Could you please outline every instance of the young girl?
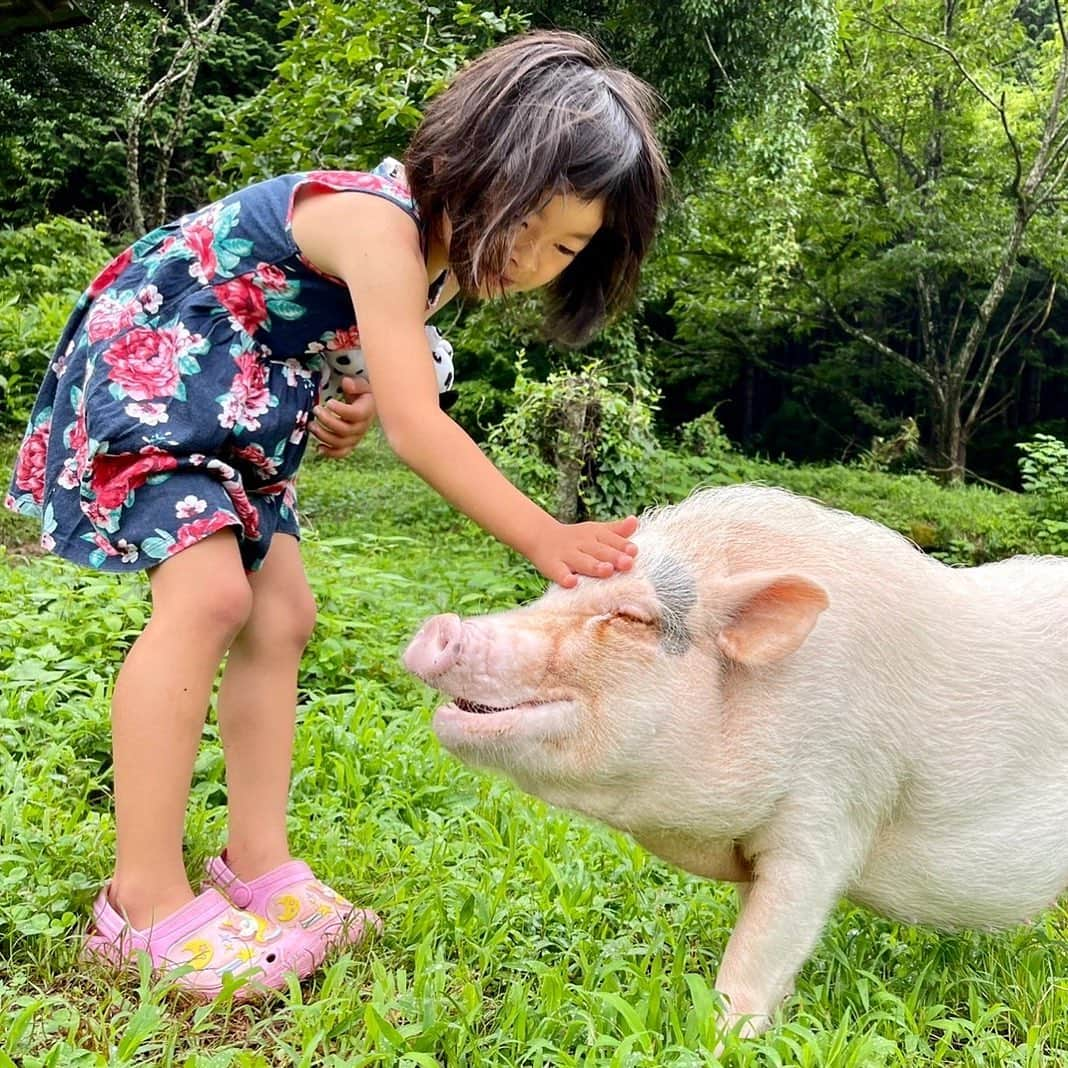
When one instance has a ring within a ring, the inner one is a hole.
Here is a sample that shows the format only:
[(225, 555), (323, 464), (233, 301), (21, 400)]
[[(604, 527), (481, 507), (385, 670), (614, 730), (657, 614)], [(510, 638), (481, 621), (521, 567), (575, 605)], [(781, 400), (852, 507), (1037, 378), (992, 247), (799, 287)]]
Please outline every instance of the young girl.
[[(305, 976), (318, 967), (330, 943), (357, 941), (379, 918), (348, 903), (288, 852), (286, 818), (299, 662), (316, 613), (299, 554), (293, 480), (310, 432), (328, 457), (348, 455), (376, 415), (395, 453), (442, 496), (561, 585), (630, 568), (636, 520), (562, 525), (515, 489), (441, 408), (424, 320), (459, 292), (482, 298), (546, 287), (550, 332), (569, 343), (583, 340), (630, 297), (652, 237), (667, 173), (651, 127), (651, 92), (581, 37), (545, 31), (513, 38), (473, 62), (429, 106), (401, 167), (390, 160), (373, 173), (310, 171), (259, 183), (148, 234), (109, 265), (82, 296), (56, 351), (20, 452), (8, 505), (43, 520), (43, 545), (81, 564), (118, 572), (149, 568), (153, 613), (116, 678), (112, 710), (117, 851), (114, 875), (95, 903), (85, 954), (120, 965), (142, 949), (158, 970), (187, 965), (177, 984), (207, 997), (220, 990), (225, 972), (278, 988), (289, 970)], [(188, 881), (182, 854), (183, 824), (193, 765), (216, 672), (226, 655), (217, 711), (227, 767), (229, 839), (196, 893)], [(320, 353), (360, 344), (370, 385), (346, 378), (347, 402), (317, 403)]]

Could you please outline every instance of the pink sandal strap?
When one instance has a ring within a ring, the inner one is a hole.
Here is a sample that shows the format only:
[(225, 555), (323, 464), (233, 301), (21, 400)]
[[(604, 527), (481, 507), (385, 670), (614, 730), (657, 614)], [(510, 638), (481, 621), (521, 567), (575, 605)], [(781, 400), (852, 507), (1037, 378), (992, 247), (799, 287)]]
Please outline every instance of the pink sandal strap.
[(258, 894), (268, 896), (277, 890), (295, 883), (316, 878), (307, 863), (296, 859), (287, 862), (249, 882), (242, 881), (227, 864), (224, 854), (209, 859), (206, 865), (206, 870), (208, 882), (223, 891), (234, 905), (240, 908), (248, 908)]

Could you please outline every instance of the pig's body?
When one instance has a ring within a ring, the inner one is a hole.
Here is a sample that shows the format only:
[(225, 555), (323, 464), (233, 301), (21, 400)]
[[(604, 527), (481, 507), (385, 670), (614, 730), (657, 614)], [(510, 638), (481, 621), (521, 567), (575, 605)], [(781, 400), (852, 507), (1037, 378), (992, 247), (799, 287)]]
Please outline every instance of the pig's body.
[[(443, 744), (470, 763), (504, 771), (528, 791), (626, 830), (650, 850), (694, 873), (741, 883), (743, 906), (716, 984), (756, 1030), (789, 988), (837, 899), (845, 895), (891, 917), (943, 927), (998, 927), (1020, 922), (1047, 907), (1068, 887), (1068, 558), (1019, 558), (970, 570), (945, 567), (884, 527), (760, 486), (707, 491), (642, 519), (635, 571), (550, 592), (529, 607), (469, 621), (440, 616), (426, 624), (405, 655), (409, 668), (462, 703), (439, 708), (434, 725)], [(465, 701), (502, 711), (466, 711)]]

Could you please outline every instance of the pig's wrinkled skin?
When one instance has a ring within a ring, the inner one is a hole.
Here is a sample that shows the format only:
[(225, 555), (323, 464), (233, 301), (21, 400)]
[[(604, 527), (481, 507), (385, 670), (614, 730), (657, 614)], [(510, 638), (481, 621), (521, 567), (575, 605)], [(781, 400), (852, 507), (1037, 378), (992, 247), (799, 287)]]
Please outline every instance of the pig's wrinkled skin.
[(1049, 907), (1068, 886), (1068, 559), (1023, 557), (968, 570), (946, 567), (879, 525), (770, 488), (742, 486), (706, 491), (641, 519), (635, 568), (606, 580), (584, 579), (572, 591), (554, 587), (529, 606), (466, 621), (450, 614), (427, 620), (404, 654), (407, 668), (455, 700), (437, 709), (433, 726), (442, 744), (469, 764), (505, 772), (526, 791), (624, 830), (655, 854), (693, 873), (738, 883), (742, 906), (715, 983), (744, 1035), (762, 1031), (815, 945), (830, 912), (841, 895), (900, 920), (946, 928), (995, 928), (1018, 923)]

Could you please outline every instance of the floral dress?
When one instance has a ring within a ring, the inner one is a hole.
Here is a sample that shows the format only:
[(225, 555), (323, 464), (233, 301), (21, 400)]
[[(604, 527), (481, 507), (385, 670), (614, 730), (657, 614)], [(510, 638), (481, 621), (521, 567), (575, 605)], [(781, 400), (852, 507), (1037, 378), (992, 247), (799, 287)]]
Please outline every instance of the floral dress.
[(319, 394), (321, 353), (360, 345), (354, 309), (345, 284), (316, 270), (298, 251), (289, 228), (297, 190), (356, 191), (384, 197), (419, 221), (397, 161), (387, 160), (372, 172), (311, 172), (283, 176), (253, 185), (147, 234), (109, 264), (82, 295), (62, 335), (40, 391), (17, 460), (6, 506), (42, 520), (42, 546), (78, 563), (116, 572), (149, 568), (224, 527), (234, 528), (247, 570), (261, 566), (275, 532), (299, 536), (294, 477), (307, 444), (309, 416)]

